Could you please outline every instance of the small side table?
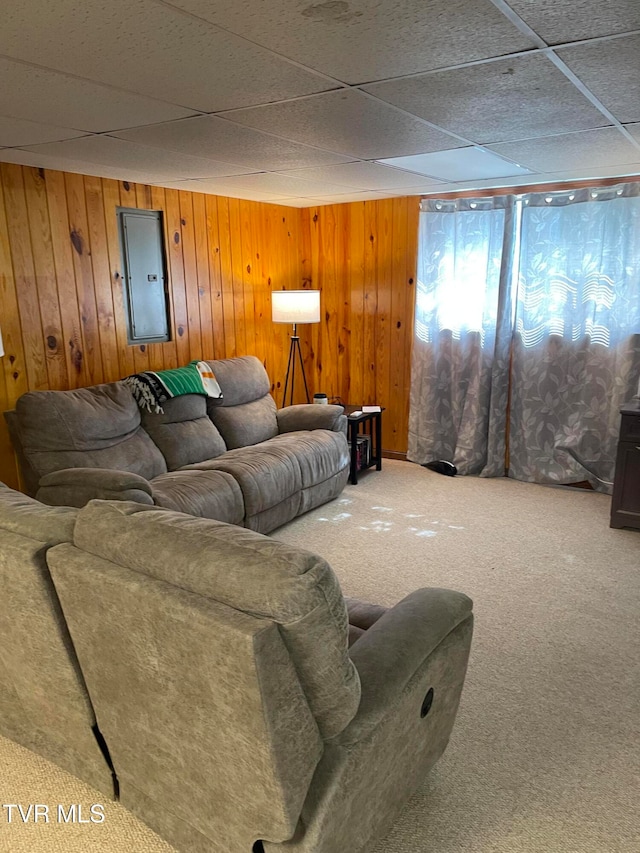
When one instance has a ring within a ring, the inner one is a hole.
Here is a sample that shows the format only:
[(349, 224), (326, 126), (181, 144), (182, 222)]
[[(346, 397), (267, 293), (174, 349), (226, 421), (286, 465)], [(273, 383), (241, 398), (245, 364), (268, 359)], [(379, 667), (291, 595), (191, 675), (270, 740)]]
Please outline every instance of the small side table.
[(624, 405), (621, 410), (621, 419), (612, 498), (610, 527), (615, 528), (626, 527), (640, 529), (640, 399), (635, 398), (632, 402)]
[[(350, 413), (361, 410), (356, 406), (344, 405), (344, 412), (348, 418), (348, 437), (351, 457), (349, 482), (355, 486), (358, 481), (358, 471), (371, 467), (375, 465), (377, 471), (381, 471), (382, 463), (382, 443), (381, 432), (382, 428), (381, 419), (384, 408), (377, 412), (369, 412), (353, 417)], [(367, 463), (358, 466), (358, 436), (367, 436), (370, 444), (370, 455)]]

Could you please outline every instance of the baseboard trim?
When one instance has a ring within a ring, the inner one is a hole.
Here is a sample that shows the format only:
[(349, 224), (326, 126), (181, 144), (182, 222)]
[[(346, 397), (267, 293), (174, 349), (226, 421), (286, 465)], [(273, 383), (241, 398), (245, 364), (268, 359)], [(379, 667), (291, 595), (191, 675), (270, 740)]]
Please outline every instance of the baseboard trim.
[(402, 452), (386, 450), (382, 449), (382, 457), (385, 458), (394, 459), (403, 461), (407, 461), (407, 456), (406, 452)]

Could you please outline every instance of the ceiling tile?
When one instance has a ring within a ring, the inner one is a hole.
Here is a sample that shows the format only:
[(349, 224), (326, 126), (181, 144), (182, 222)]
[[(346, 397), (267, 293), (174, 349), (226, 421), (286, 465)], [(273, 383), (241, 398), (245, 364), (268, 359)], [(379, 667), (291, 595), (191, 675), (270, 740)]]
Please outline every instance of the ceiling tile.
[[(315, 200), (316, 202), (331, 203), (346, 203), (362, 201), (388, 199), (394, 197), (394, 194), (390, 193), (370, 191), (364, 191), (360, 192), (354, 191), (349, 193), (326, 195), (319, 195)], [(400, 194), (395, 194), (399, 196)]]
[(408, 157), (394, 158), (385, 162), (411, 171), (449, 181), (454, 181), (489, 178), (522, 174), (527, 172), (527, 169), (496, 156), (482, 149), (471, 147)]
[(625, 129), (640, 143), (640, 123), (634, 123), (625, 125)]
[(346, 188), (338, 184), (332, 184), (322, 180), (309, 180), (271, 172), (240, 176), (228, 179), (225, 183), (231, 188), (245, 192), (254, 189), (260, 192), (271, 193), (285, 197), (290, 196), (300, 197), (322, 195), (344, 192)]
[(80, 131), (18, 119), (0, 115), (0, 146), (11, 146), (15, 147), (72, 138), (79, 135)]
[(0, 45), (1, 54), (91, 79), (197, 110), (214, 111), (322, 91), (333, 87), (324, 78), (291, 63), (262, 48), (166, 5), (146, 0), (86, 0), (79, 6), (76, 0), (56, 0), (43, 15), (41, 0), (26, 0), (3, 11)]
[(119, 91), (87, 80), (82, 80), (42, 68), (38, 68), (0, 57), (0, 76), (2, 83), (0, 90), (0, 113), (27, 120), (73, 128), (87, 132), (100, 132), (149, 123), (173, 120), (190, 116), (193, 111), (131, 93)]
[(621, 122), (631, 122), (640, 121), (640, 34), (613, 40), (581, 45), (556, 51), (558, 55), (613, 115)]
[[(376, 163), (361, 161), (339, 165), (288, 171), (283, 174), (315, 181), (324, 181), (358, 189), (381, 190), (401, 190), (407, 187), (415, 187), (419, 180), (416, 174)], [(425, 185), (438, 184), (434, 179), (425, 179)]]
[(278, 199), (277, 204), (284, 206), (299, 208), (313, 207), (316, 200), (304, 197), (303, 198), (293, 197), (291, 198), (282, 198)]
[(153, 182), (155, 178), (154, 174), (118, 167), (104, 166), (66, 158), (41, 152), (29, 151), (17, 148), (2, 149), (0, 156), (0, 161), (35, 167), (106, 178), (149, 184)]
[(636, 162), (638, 158), (638, 149), (615, 128), (602, 129), (522, 141), (496, 144), (489, 146), (493, 151), (525, 165), (534, 171), (545, 173), (596, 167), (606, 169), (607, 167)]
[(479, 143), (503, 141), (548, 135), (603, 126), (610, 123), (548, 58), (540, 54), (536, 54), (365, 86), (367, 92), (457, 134)]
[(452, 137), (430, 127), (418, 119), (407, 115), (357, 90), (341, 90), (313, 97), (227, 113), (229, 119), (242, 124), (281, 135), (299, 142), (326, 148), (364, 159), (376, 159), (452, 148), (462, 144)]
[(640, 3), (636, 0), (567, 0), (553, 0), (553, 2), (540, 2), (540, 0), (509, 0), (509, 5), (529, 26), (549, 44), (557, 44), (570, 41), (600, 37), (640, 29)]
[(581, 169), (565, 170), (561, 172), (548, 174), (546, 179), (555, 181), (562, 180), (581, 180), (596, 179), (612, 177), (623, 177), (640, 176), (640, 151), (636, 163), (625, 164), (617, 167), (608, 167), (605, 169), (592, 166), (588, 166)]
[(125, 131), (116, 133), (117, 137), (161, 148), (250, 167), (256, 171), (279, 170), (309, 166), (333, 164), (347, 162), (350, 158), (327, 151), (302, 145), (212, 116), (206, 116)]
[(85, 162), (89, 164), (98, 164), (115, 168), (120, 167), (130, 170), (138, 170), (147, 176), (151, 174), (155, 175), (154, 180), (171, 179), (200, 178), (246, 174), (247, 168), (151, 147), (107, 136), (89, 136), (69, 141), (33, 146), (22, 146), (28, 150)]
[(307, 0), (272, 0), (259, 4), (251, 0), (236, 0), (232, 3), (218, 0), (174, 0), (174, 4), (208, 20), (313, 68), (349, 83), (359, 83), (427, 70), (530, 48), (534, 44), (524, 36), (487, 0), (405, 0), (400, 4), (395, 0), (355, 0), (312, 3)]
[(281, 198), (284, 194), (248, 190), (242, 187), (238, 188), (227, 182), (231, 179), (219, 178), (214, 179), (175, 181), (163, 181), (155, 183), (164, 187), (195, 192), (200, 192), (233, 198), (258, 201), (275, 201)]

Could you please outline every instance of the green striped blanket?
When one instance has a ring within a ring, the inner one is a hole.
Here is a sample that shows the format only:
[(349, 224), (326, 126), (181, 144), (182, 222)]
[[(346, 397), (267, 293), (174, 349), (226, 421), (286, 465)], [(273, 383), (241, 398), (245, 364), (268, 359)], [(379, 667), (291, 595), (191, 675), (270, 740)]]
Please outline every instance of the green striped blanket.
[(128, 387), (140, 407), (150, 412), (163, 413), (162, 406), (167, 400), (177, 396), (188, 394), (198, 394), (222, 400), (222, 392), (211, 368), (206, 362), (194, 360), (184, 367), (160, 371), (146, 371), (128, 376), (123, 381)]

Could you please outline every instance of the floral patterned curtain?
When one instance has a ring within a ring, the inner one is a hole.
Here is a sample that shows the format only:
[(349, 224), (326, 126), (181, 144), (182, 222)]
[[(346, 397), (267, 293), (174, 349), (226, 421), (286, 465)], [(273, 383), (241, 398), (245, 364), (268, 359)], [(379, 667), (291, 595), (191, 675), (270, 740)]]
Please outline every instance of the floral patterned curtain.
[(640, 200), (637, 183), (617, 187), (525, 196), (523, 206), (512, 368), (509, 450), (509, 475), (517, 479), (542, 483), (569, 483), (587, 480), (598, 490), (611, 492), (619, 427), (619, 408), (636, 393), (640, 368)]
[(421, 214), (408, 459), (421, 463), (435, 459), (453, 460), (460, 473), (503, 476), (508, 455), (508, 476), (535, 482), (566, 483), (587, 480), (597, 489), (610, 492), (621, 404), (635, 394), (640, 367), (640, 184), (626, 184), (611, 188), (486, 199), (426, 200)]
[(509, 353), (511, 322), (511, 277), (514, 201), (512, 196), (492, 199), (425, 200), (421, 214), (416, 299), (415, 335), (412, 362), (408, 459), (421, 463), (437, 459), (453, 460), (460, 473), (504, 475)]

